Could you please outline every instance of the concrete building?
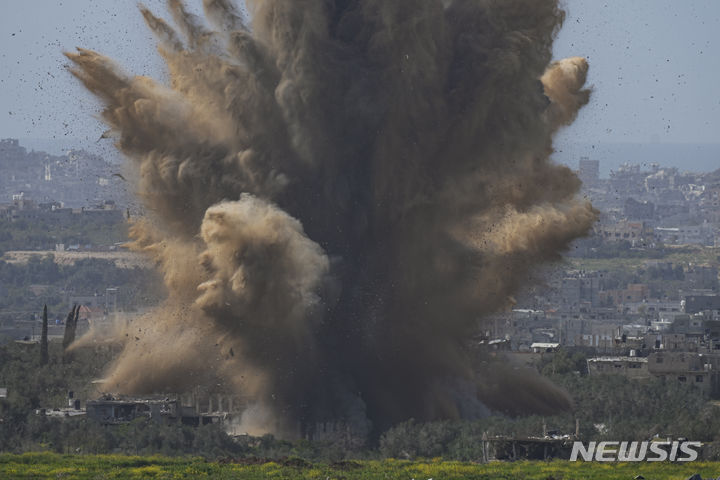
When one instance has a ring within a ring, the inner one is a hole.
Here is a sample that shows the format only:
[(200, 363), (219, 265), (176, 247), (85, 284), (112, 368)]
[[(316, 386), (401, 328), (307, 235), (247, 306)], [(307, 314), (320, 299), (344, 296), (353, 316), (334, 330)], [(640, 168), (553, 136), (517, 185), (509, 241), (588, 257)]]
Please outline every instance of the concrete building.
[(702, 316), (696, 315), (683, 314), (675, 316), (667, 333), (672, 333), (683, 334), (687, 337), (700, 337), (704, 336), (705, 332), (704, 320)]
[[(599, 293), (600, 301), (606, 304), (610, 303), (617, 306), (628, 306), (628, 304), (638, 304), (649, 299), (650, 295), (650, 288), (645, 284), (630, 284), (624, 289), (607, 290)], [(639, 312), (631, 312), (635, 314)]]
[(714, 295), (694, 295), (690, 296), (685, 296), (685, 302), (684, 309), (686, 313), (691, 314), (699, 313), (705, 311), (709, 311), (720, 312), (720, 296)]
[(620, 375), (628, 378), (637, 379), (643, 379), (651, 377), (648, 371), (648, 359), (643, 357), (623, 356), (616, 356), (612, 357), (601, 357), (589, 358), (587, 361), (589, 375), (599, 375), (603, 374), (612, 375)]
[(583, 347), (590, 348), (597, 352), (608, 353), (614, 352), (616, 335), (620, 324), (620, 320), (600, 320), (581, 317), (564, 319), (559, 321), (560, 340), (563, 345), (573, 347)]
[(196, 426), (206, 424), (223, 422), (229, 419), (234, 415), (240, 415), (243, 409), (247, 407), (247, 402), (232, 395), (215, 393), (217, 394), (207, 394), (202, 397), (194, 394), (180, 395), (174, 395), (170, 397), (154, 396), (140, 398), (118, 397), (107, 395), (97, 400), (87, 401), (86, 406), (86, 413), (88, 418), (102, 424), (109, 425), (127, 423), (137, 418), (143, 417), (156, 422), (165, 423), (179, 423)]
[(580, 157), (579, 164), (578, 175), (584, 186), (591, 187), (597, 184), (599, 180), (599, 160), (592, 160), (588, 157)]
[(627, 241), (633, 246), (643, 246), (655, 243), (655, 233), (651, 225), (641, 221), (637, 222), (632, 222), (623, 220), (618, 222), (601, 224), (596, 228), (596, 234), (600, 236), (604, 242), (616, 242)]
[(564, 307), (581, 307), (579, 306), (594, 307), (599, 306), (601, 301), (600, 292), (600, 278), (595, 274), (579, 274), (563, 278), (560, 287), (560, 296), (561, 302)]
[(708, 395), (718, 390), (712, 386), (717, 383), (718, 377), (710, 365), (705, 363), (705, 360), (702, 354), (687, 352), (657, 352), (648, 355), (648, 370), (650, 374), (665, 381), (678, 383), (683, 385), (694, 386), (700, 389)]
[(625, 202), (623, 210), (624, 216), (629, 220), (650, 220), (654, 218), (655, 214), (655, 206), (652, 202), (635, 200), (634, 198), (630, 197)]

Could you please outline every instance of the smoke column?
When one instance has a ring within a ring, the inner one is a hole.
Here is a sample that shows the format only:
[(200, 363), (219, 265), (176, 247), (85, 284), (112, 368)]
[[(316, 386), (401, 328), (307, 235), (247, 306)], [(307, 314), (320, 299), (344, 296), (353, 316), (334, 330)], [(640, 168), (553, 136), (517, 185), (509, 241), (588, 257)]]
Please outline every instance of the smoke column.
[(125, 74), (106, 57), (84, 49), (68, 54), (73, 72), (105, 105), (102, 115), (134, 173), (137, 193), (149, 214), (132, 225), (133, 248), (150, 256), (161, 270), (169, 292), (167, 302), (125, 333), (125, 350), (109, 371), (107, 388), (126, 393), (179, 392), (197, 385), (221, 385), (251, 398), (276, 431), (293, 431), (297, 424), (334, 419), (377, 430), (410, 417), (420, 420), (478, 416), (491, 408), (513, 413), (550, 413), (570, 407), (566, 395), (549, 383), (475, 359), (466, 345), (485, 315), (511, 306), (511, 297), (541, 263), (558, 259), (572, 240), (588, 233), (598, 212), (575, 196), (581, 183), (569, 168), (551, 163), (553, 133), (571, 122), (590, 96), (584, 85), (589, 66), (581, 57), (551, 63), (552, 42), (564, 18), (556, 0), (248, 0), (252, 23), (248, 25), (231, 0), (203, 0), (207, 21), (189, 13), (180, 0), (168, 1), (176, 28), (141, 6), (147, 24), (157, 35), (170, 75), (169, 85)]

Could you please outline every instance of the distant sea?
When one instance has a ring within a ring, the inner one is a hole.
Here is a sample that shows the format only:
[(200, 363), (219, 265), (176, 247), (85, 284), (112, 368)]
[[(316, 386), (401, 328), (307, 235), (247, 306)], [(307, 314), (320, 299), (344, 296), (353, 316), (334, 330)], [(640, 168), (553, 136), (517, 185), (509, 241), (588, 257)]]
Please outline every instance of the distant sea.
[[(607, 177), (612, 170), (617, 170), (623, 163), (639, 164), (647, 168), (652, 163), (657, 163), (663, 167), (677, 167), (682, 171), (699, 172), (708, 172), (720, 169), (720, 144), (643, 143), (562, 143), (556, 145), (556, 151), (552, 158), (556, 161), (565, 164), (577, 170), (579, 158), (584, 157), (600, 161), (600, 177)], [(21, 138), (20, 143), (28, 149), (40, 150), (53, 154), (60, 155), (71, 149), (81, 148), (105, 157), (108, 161), (119, 161), (120, 157), (109, 139), (90, 141), (86, 139), (51, 139)]]
[(588, 157), (592, 160), (600, 160), (600, 177), (607, 177), (611, 171), (616, 171), (623, 163), (638, 164), (648, 169), (651, 163), (656, 163), (663, 167), (677, 167), (680, 171), (701, 173), (714, 171), (720, 168), (720, 144), (645, 143), (599, 143), (595, 144), (577, 143), (571, 144), (556, 144), (556, 151), (553, 156), (555, 161), (566, 164), (574, 169), (578, 169), (578, 162), (581, 157)]

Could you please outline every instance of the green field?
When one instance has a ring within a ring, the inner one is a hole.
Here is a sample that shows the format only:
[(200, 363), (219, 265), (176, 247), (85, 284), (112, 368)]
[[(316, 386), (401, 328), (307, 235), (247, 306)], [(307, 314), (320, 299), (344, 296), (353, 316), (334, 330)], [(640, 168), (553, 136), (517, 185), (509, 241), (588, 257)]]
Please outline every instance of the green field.
[(649, 262), (668, 262), (678, 264), (712, 264), (717, 263), (720, 256), (720, 248), (710, 247), (693, 246), (673, 247), (667, 247), (667, 253), (659, 258), (644, 257), (642, 256), (626, 258), (577, 258), (571, 257), (565, 259), (571, 268), (592, 271), (633, 271)]
[(716, 478), (720, 473), (720, 462), (664, 463), (623, 463), (607, 464), (559, 461), (476, 464), (435, 460), (419, 461), (391, 460), (377, 461), (348, 461), (331, 464), (311, 464), (299, 459), (288, 459), (283, 461), (253, 464), (251, 460), (242, 464), (229, 462), (219, 463), (196, 458), (140, 457), (111, 455), (103, 456), (67, 456), (45, 453), (30, 453), (20, 455), (0, 454), (0, 478), (5, 479), (184, 479), (345, 479), (414, 479), (418, 480), (475, 479), (491, 480), (508, 479), (546, 480), (575, 479), (601, 480), (608, 479), (632, 479), (641, 474), (646, 480), (685, 479), (698, 472), (703, 478)]

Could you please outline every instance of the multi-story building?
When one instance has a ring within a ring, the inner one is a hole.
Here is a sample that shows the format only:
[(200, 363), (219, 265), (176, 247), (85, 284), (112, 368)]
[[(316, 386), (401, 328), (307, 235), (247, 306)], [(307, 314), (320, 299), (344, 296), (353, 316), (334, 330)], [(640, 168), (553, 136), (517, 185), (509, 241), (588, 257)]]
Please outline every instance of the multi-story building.
[(624, 241), (628, 242), (633, 246), (646, 246), (654, 244), (654, 230), (650, 225), (645, 222), (633, 222), (623, 220), (613, 223), (601, 223), (596, 228), (596, 234), (605, 242), (619, 242)]
[(560, 299), (563, 307), (577, 307), (584, 305), (592, 307), (599, 306), (601, 301), (599, 291), (600, 281), (599, 276), (595, 273), (588, 274), (582, 273), (575, 273), (574, 275), (563, 278), (560, 287)]
[(664, 351), (651, 353), (647, 358), (648, 364), (648, 371), (651, 375), (659, 378), (665, 381), (696, 387), (710, 395), (715, 390), (718, 390), (712, 386), (718, 383), (717, 372), (711, 368), (711, 364), (707, 364), (702, 354), (691, 352), (675, 352)]
[(629, 356), (610, 356), (606, 357), (598, 357), (587, 359), (588, 371), (590, 375), (608, 374), (624, 376), (628, 378), (637, 379), (645, 379), (651, 377), (648, 368), (648, 359), (643, 357)]
[(599, 160), (592, 160), (588, 157), (581, 157), (579, 161), (579, 166), (578, 175), (584, 186), (591, 187), (597, 184), (599, 179)]

